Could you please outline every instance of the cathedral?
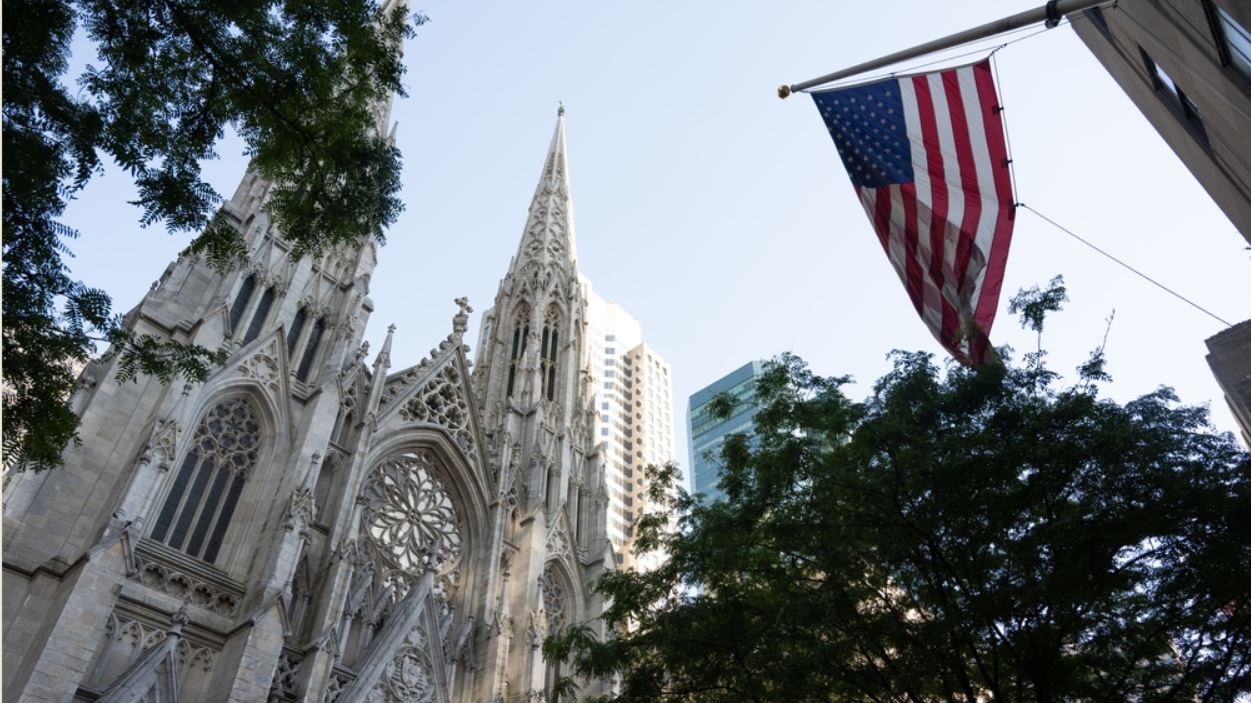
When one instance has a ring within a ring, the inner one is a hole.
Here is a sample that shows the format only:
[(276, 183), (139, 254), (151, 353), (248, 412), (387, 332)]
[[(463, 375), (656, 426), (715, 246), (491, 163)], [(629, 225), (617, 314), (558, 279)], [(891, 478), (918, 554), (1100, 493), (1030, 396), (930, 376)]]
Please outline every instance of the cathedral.
[[(194, 702), (235, 701), (505, 703), (546, 699), (560, 670), (540, 652), (544, 637), (569, 626), (586, 626), (603, 638), (601, 599), (590, 587), (620, 559), (607, 534), (608, 495), (587, 341), (587, 292), (577, 270), (562, 107), (516, 253), (485, 316), (473, 363), (464, 340), (471, 308), (463, 298), (456, 301), (449, 331), (426, 357), (407, 365), (391, 358), (392, 329), (375, 355), (361, 342), (373, 305), (367, 294), (378, 253), (373, 241), (297, 260), (264, 211), (269, 183), (250, 172), (223, 209), (246, 236), (250, 259), (223, 274), (195, 255), (174, 261), (124, 321), (134, 332), (227, 350), (229, 360), (204, 382), (118, 381), (115, 361), (95, 361), (86, 368), (72, 401), (81, 418), (80, 443), (67, 448), (62, 469), (12, 476), (4, 491), (3, 695), (11, 701)], [(579, 696), (603, 693), (607, 682), (579, 681)]]

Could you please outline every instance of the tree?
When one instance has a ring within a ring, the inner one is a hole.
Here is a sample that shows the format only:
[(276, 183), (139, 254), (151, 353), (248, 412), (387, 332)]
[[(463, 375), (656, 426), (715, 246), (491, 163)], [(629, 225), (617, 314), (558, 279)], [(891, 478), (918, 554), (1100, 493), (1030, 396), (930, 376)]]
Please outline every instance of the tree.
[[(401, 44), (425, 18), (419, 15), (410, 22), (404, 3), (381, 9), (375, 0), (228, 1), (207, 0), (5, 0), (3, 31), (3, 314), (4, 448), (7, 463), (38, 470), (58, 465), (63, 447), (74, 438), (78, 420), (66, 403), (74, 382), (71, 366), (88, 358), (94, 341), (108, 342), (125, 369), (169, 379), (178, 373), (201, 381), (220, 359), (219, 352), (129, 333), (113, 313), (108, 295), (72, 277), (65, 262), (74, 231), (57, 222), (69, 200), (111, 159), (136, 182), (142, 225), (163, 225), (171, 232), (200, 232), (184, 253), (201, 255), (220, 269), (246, 254), (241, 233), (214, 212), (222, 198), (200, 179), (200, 161), (215, 156), (214, 147), (229, 125), (243, 137), (254, 170), (276, 184), (267, 211), (298, 255), (315, 254), (335, 244), (383, 238), (383, 230), (399, 216), (399, 152), (379, 130), (377, 108), (401, 90)], [(69, 45), (77, 27), (94, 43), (100, 64), (67, 81)]]
[[(848, 378), (819, 378), (794, 356), (781, 356), (760, 379), (755, 437), (731, 436), (722, 450), (724, 501), (706, 505), (683, 493), (670, 505), (679, 514), (679, 532), (665, 535), (662, 515), (645, 516), (636, 527), (643, 548), (663, 546), (670, 560), (652, 573), (608, 573), (597, 586), (611, 604), (603, 617), (618, 636), (602, 643), (578, 627), (545, 643), (547, 656), (568, 660), (582, 677), (621, 676), (619, 701), (1230, 701), (1251, 687), (1251, 457), (1208, 425), (1206, 409), (1183, 406), (1164, 388), (1122, 405), (1099, 396), (1101, 352), (1068, 387), (1045, 366), (1041, 350), (1017, 366), (1002, 349), (999, 362), (940, 370), (926, 353), (894, 353), (894, 367), (861, 403), (841, 391)], [(1054, 286), (1015, 301), (1040, 332), (1043, 314), (1064, 299)], [(673, 466), (651, 469), (657, 501), (676, 474)]]

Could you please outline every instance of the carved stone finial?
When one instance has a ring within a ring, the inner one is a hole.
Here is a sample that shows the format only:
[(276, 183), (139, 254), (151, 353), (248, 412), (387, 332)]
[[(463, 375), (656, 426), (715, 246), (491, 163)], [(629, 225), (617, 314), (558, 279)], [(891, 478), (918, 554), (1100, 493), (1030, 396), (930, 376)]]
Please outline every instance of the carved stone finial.
[(560, 99), (558, 109), (558, 116), (564, 116), (566, 108), (563, 100)]
[(473, 308), (469, 305), (467, 297), (460, 297), (453, 300), (459, 308), (459, 312), (453, 317), (453, 336), (458, 338), (464, 334), (467, 329), (468, 319), (468, 314), (473, 312)]
[(390, 353), (396, 325), (392, 324), (388, 326), (388, 332), (380, 351), (375, 359), (374, 366), (377, 373), (381, 373), (390, 367)]

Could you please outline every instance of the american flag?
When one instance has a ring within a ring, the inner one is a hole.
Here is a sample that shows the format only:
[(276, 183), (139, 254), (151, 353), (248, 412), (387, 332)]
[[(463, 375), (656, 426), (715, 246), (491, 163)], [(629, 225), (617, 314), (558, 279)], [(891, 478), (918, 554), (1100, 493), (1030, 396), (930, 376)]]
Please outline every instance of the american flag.
[(937, 72), (811, 93), (885, 252), (923, 320), (946, 349), (964, 363), (981, 363), (989, 346), (988, 336), (996, 312), (1014, 220), (1013, 199), (1004, 131), (989, 61)]

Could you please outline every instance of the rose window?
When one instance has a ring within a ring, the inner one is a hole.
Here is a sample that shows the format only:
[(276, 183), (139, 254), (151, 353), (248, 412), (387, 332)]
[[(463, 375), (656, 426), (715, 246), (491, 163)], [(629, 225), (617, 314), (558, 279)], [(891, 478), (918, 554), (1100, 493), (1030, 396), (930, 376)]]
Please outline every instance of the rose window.
[(451, 567), (459, 556), (461, 539), (456, 510), (450, 496), (435, 475), (433, 460), (428, 452), (410, 453), (384, 462), (370, 474), (363, 492), (364, 503), (363, 528), (387, 559), (407, 572), (418, 573), (424, 570), (428, 559), (437, 554), (436, 568), (441, 571)]
[(566, 617), (565, 596), (557, 578), (549, 564), (540, 577), (539, 582), (549, 633), (558, 633), (564, 626)]

